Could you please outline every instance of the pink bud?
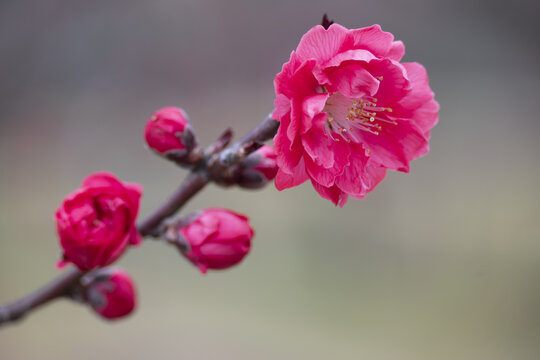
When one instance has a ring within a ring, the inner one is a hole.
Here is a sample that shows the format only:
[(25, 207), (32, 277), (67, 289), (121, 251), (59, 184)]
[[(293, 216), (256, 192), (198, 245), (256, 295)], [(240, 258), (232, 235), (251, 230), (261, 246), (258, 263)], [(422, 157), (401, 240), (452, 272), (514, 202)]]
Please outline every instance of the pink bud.
[(184, 151), (187, 155), (194, 146), (194, 137), (189, 124), (185, 113), (181, 108), (175, 107), (164, 107), (153, 114), (149, 119), (146, 126), (144, 136), (148, 146), (159, 153), (164, 154), (170, 151)]
[(264, 187), (268, 182), (273, 180), (276, 175), (278, 169), (276, 161), (276, 154), (272, 146), (263, 145), (260, 149), (248, 156), (241, 164), (242, 169), (240, 172), (238, 183), (241, 187), (255, 189)]
[(93, 273), (89, 274), (87, 278), (82, 278), (88, 282), (84, 284), (83, 297), (97, 314), (109, 320), (121, 318), (129, 314), (134, 310), (136, 303), (136, 296), (134, 286), (131, 278), (126, 272), (118, 268), (106, 268)]
[(55, 217), (60, 244), (64, 251), (62, 263), (71, 262), (84, 271), (109, 265), (119, 258), (123, 253), (128, 245), (138, 245), (141, 240), (134, 223), (138, 213), (142, 187), (137, 184), (121, 182), (113, 174), (106, 172), (97, 172), (87, 177), (83, 182), (80, 188), (66, 197), (55, 213)]
[(211, 208), (202, 211), (194, 215), (192, 220), (185, 226), (179, 229), (179, 233), (181, 237), (180, 243), (187, 247), (183, 250), (183, 254), (195, 265), (199, 268), (202, 273), (206, 273), (207, 269), (224, 269), (232, 266), (240, 262), (250, 250), (251, 242), (254, 232), (248, 221), (247, 217), (225, 209)]

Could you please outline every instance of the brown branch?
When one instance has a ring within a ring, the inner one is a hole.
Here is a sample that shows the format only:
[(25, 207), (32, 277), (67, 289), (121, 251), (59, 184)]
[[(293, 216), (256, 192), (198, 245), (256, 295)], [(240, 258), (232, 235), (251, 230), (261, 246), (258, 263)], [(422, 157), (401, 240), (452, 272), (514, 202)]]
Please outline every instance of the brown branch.
[(264, 142), (274, 137), (279, 127), (279, 122), (272, 119), (271, 114), (270, 114), (251, 131), (234, 144), (220, 153), (219, 156), (219, 161), (225, 166), (230, 166), (239, 162), (248, 155), (262, 146)]
[(182, 207), (209, 182), (208, 176), (204, 170), (200, 170), (192, 173), (185, 179), (178, 189), (155, 210), (138, 224), (138, 231), (143, 236), (158, 236), (161, 232), (159, 228), (162, 222), (168, 217), (176, 213)]
[(58, 277), (32, 293), (5, 306), (0, 306), (0, 325), (1, 325), (7, 322), (19, 320), (28, 312), (50, 301), (63, 296), (66, 296), (73, 285), (77, 283), (84, 273), (76, 268), (70, 268)]
[[(138, 231), (143, 236), (159, 236), (165, 231), (164, 220), (171, 216), (181, 209), (189, 200), (206, 186), (210, 180), (209, 169), (206, 159), (197, 168), (193, 169), (191, 173), (173, 193), (149, 215), (138, 223)], [(81, 278), (86, 273), (75, 268), (71, 268), (58, 277), (32, 293), (7, 305), (0, 306), (0, 325), (20, 319), (30, 311), (54, 299), (70, 295)], [(237, 163), (251, 152), (257, 149), (261, 143), (273, 137), (277, 130), (279, 123), (268, 116), (258, 126), (236, 143), (229, 148), (221, 151), (227, 144), (232, 136), (231, 131), (226, 131), (222, 137), (214, 144), (209, 147), (211, 151), (206, 153), (219, 159), (228, 159), (229, 164), (221, 167), (225, 172), (228, 166), (232, 166)]]

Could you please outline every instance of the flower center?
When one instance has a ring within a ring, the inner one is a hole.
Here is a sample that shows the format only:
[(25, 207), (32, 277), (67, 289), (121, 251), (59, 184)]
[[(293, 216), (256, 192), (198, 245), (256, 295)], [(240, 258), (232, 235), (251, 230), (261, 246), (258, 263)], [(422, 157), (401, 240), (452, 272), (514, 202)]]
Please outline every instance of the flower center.
[(342, 139), (348, 143), (352, 142), (361, 143), (361, 132), (367, 132), (376, 135), (383, 129), (383, 124), (397, 125), (396, 121), (386, 118), (387, 113), (391, 113), (392, 109), (388, 107), (377, 106), (377, 98), (369, 96), (353, 99), (346, 97), (337, 91), (329, 97), (323, 110), (328, 114), (325, 130), (326, 135), (331, 137), (335, 141), (339, 141)]

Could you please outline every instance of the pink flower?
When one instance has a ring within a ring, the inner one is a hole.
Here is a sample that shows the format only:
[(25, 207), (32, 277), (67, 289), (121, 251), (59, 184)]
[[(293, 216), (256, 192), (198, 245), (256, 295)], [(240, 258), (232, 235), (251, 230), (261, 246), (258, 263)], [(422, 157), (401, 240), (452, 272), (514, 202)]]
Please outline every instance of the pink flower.
[(144, 135), (146, 142), (150, 148), (162, 154), (172, 151), (190, 151), (193, 146), (194, 138), (185, 113), (181, 108), (175, 107), (164, 107), (153, 114), (149, 119), (146, 126)]
[(184, 241), (188, 245), (188, 249), (182, 252), (193, 264), (197, 266), (202, 273), (206, 273), (207, 269), (224, 269), (237, 264), (248, 254), (254, 232), (248, 221), (247, 217), (225, 209), (211, 208), (202, 211), (196, 214), (189, 224), (179, 229), (179, 233)]
[(137, 216), (142, 189), (141, 185), (120, 182), (114, 175), (106, 172), (98, 172), (86, 178), (79, 189), (67, 196), (55, 214), (57, 229), (61, 246), (64, 251), (64, 260), (73, 263), (81, 270), (88, 270), (110, 264), (120, 257), (128, 244), (138, 244), (141, 240), (134, 225)]
[(410, 161), (426, 154), (429, 150), (430, 129), (437, 123), (439, 107), (429, 86), (426, 72), (423, 66), (417, 63), (399, 63), (405, 51), (402, 41), (393, 41), (393, 35), (382, 31), (378, 25), (350, 30), (334, 23), (326, 30), (321, 26), (315, 26), (303, 36), (297, 48), (274, 80), (276, 95), (273, 117), (281, 123), (274, 141), (279, 169), (275, 181), (278, 190), (289, 188), (310, 180), (318, 194), (342, 207), (349, 197), (362, 198), (382, 181), (388, 169), (408, 172)]
[(240, 186), (245, 188), (256, 189), (264, 187), (266, 184), (274, 179), (278, 170), (276, 162), (276, 154), (272, 146), (264, 145), (259, 149), (244, 159), (241, 164), (242, 169), (241, 169), (238, 182)]
[(90, 274), (92, 277), (88, 284), (84, 284), (84, 289), (83, 298), (87, 301), (97, 314), (109, 320), (121, 318), (131, 313), (134, 309), (136, 305), (136, 295), (134, 285), (130, 276), (123, 270), (116, 268), (109, 268), (98, 271), (98, 274)]

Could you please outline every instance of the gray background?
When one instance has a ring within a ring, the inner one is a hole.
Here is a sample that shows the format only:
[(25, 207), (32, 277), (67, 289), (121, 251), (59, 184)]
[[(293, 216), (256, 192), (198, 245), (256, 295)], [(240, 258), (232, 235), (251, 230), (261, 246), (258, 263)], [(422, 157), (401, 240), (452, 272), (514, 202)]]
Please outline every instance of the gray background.
[(281, 193), (270, 187), (259, 193), (210, 187), (189, 205), (189, 210), (221, 205), (249, 215), (257, 233), (251, 254), (239, 268), (203, 276), (167, 245), (150, 241), (131, 251), (120, 262), (136, 279), (141, 301), (135, 316), (110, 325), (77, 304), (59, 301), (33, 314), (19, 325), (0, 329), (0, 358), (8, 360), (49, 359), (409, 359), (416, 360), (473, 359), (536, 359), (540, 357), (540, 191), (538, 95), (539, 79), (538, 2), (392, 0), (336, 1), (263, 1), (173, 0), (135, 1), (0, 1), (0, 302), (8, 302), (59, 274), (54, 265), (59, 253), (52, 216), (65, 195), (75, 189), (86, 175), (99, 169), (114, 171), (122, 180), (140, 182), (145, 186), (141, 215), (149, 213), (179, 182), (186, 173), (146, 152), (141, 136), (146, 119), (159, 106), (182, 105), (191, 116), (202, 143), (210, 143), (226, 126), (233, 126), (240, 135), (254, 126), (273, 108), (273, 78), (305, 32), (320, 21), (323, 12), (349, 28), (378, 24), (406, 43), (406, 60), (424, 63), (441, 108), (439, 125), (433, 130), (431, 153), (413, 162), (411, 174), (392, 173), (366, 200), (352, 200), (342, 210), (319, 198), (309, 185)]

